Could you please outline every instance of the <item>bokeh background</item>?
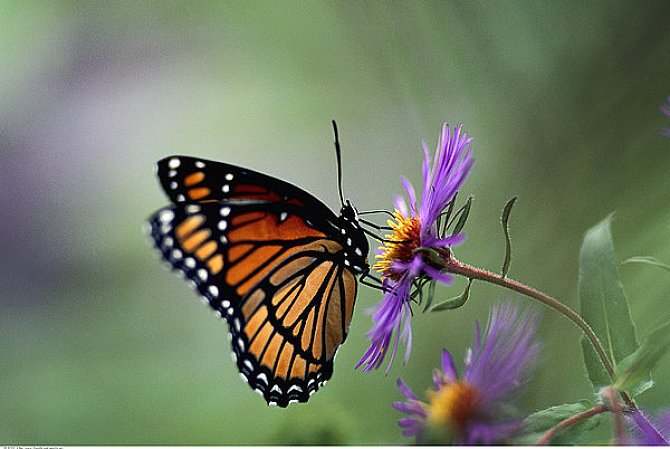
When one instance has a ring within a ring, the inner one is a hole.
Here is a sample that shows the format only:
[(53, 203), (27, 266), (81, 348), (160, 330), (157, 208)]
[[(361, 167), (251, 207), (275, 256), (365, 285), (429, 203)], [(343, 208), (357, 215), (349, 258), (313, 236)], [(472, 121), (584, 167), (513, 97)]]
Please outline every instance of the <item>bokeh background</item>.
[[(577, 307), (577, 257), (584, 232), (611, 212), (617, 259), (646, 254), (670, 263), (670, 140), (657, 134), (670, 120), (658, 111), (670, 93), (670, 2), (662, 0), (637, 2), (73, 2), (1, 1), (0, 8), (0, 439), (3, 444), (404, 444), (391, 402), (402, 398), (394, 383), (400, 375), (419, 395), (428, 389), (443, 346), (461, 355), (471, 338), (474, 319), (485, 320), (491, 303), (515, 296), (497, 288), (475, 284), (470, 301), (458, 311), (414, 316), (414, 346), (409, 363), (367, 374), (352, 369), (366, 348), (371, 319), (363, 311), (381, 299), (378, 291), (361, 288), (348, 340), (338, 353), (333, 379), (307, 403), (281, 409), (270, 407), (240, 380), (231, 358), (226, 325), (201, 305), (188, 285), (161, 263), (142, 229), (148, 215), (167, 203), (153, 174), (153, 162), (169, 154), (188, 154), (240, 164), (293, 182), (338, 208), (331, 120), (337, 118), (342, 140), (345, 194), (361, 209), (392, 208), (392, 193), (401, 193), (401, 174), (420, 185), (421, 139), (433, 148), (441, 122), (461, 123), (472, 136), (476, 163), (462, 193), (475, 196), (465, 244), (457, 249), (459, 259), (498, 271), (504, 252), (499, 213), (510, 196), (519, 195), (511, 220), (514, 256), (510, 275)], [(524, 413), (592, 395), (582, 367), (578, 330), (559, 315), (546, 312), (540, 334), (545, 346), (541, 366), (520, 406)], [(626, 265), (619, 269), (640, 335), (668, 315), (669, 274), (650, 267)], [(639, 399), (653, 411), (670, 398), (670, 361), (664, 360), (653, 374), (658, 386)], [(451, 287), (438, 288), (438, 299), (458, 295), (466, 282), (459, 280)], [(603, 423), (595, 442), (607, 441), (608, 423)]]

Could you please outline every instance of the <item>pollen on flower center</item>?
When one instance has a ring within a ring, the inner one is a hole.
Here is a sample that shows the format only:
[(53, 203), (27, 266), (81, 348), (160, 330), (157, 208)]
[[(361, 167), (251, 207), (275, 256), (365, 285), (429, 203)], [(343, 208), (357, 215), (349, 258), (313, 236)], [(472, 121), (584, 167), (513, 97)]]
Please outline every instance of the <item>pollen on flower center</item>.
[(480, 394), (474, 386), (467, 382), (461, 380), (447, 383), (438, 391), (429, 391), (430, 396), (429, 419), (432, 423), (443, 428), (447, 426), (459, 432), (464, 432), (467, 421), (477, 414), (481, 401)]
[(382, 272), (382, 278), (389, 278), (393, 280), (397, 280), (401, 277), (401, 273), (394, 271), (392, 267), (394, 261), (404, 262), (408, 262), (412, 260), (414, 256), (414, 250), (420, 246), (420, 234), (421, 228), (419, 218), (406, 217), (396, 209), (394, 213), (394, 220), (388, 220), (387, 223), (392, 229), (393, 233), (385, 236), (389, 242), (384, 246), (379, 248), (383, 253), (375, 257), (380, 260), (374, 264), (373, 268)]

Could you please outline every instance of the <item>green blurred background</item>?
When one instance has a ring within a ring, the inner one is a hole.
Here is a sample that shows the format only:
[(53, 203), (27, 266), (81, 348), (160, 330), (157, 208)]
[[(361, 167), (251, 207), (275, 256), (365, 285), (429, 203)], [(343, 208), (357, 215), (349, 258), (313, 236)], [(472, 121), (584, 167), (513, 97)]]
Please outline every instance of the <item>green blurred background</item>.
[[(519, 196), (511, 221), (515, 257), (509, 274), (576, 307), (577, 257), (584, 231), (615, 210), (613, 229), (617, 259), (646, 254), (670, 263), (670, 141), (657, 134), (670, 120), (658, 111), (670, 93), (670, 1), (634, 2), (146, 2), (0, 2), (0, 320), (0, 442), (4, 444), (395, 444), (412, 442), (402, 437), (390, 402), (402, 398), (394, 383), (400, 375), (420, 395), (428, 388), (443, 346), (460, 355), (472, 337), (473, 319), (485, 320), (491, 302), (515, 296), (498, 288), (475, 284), (469, 303), (458, 311), (414, 316), (414, 348), (408, 365), (366, 374), (352, 369), (366, 348), (371, 318), (362, 312), (381, 298), (377, 291), (362, 287), (347, 343), (339, 351), (332, 380), (307, 403), (281, 409), (270, 407), (240, 380), (231, 358), (226, 325), (200, 304), (190, 287), (161, 263), (142, 229), (147, 216), (167, 203), (153, 174), (153, 162), (169, 154), (190, 154), (246, 166), (293, 182), (338, 208), (330, 119), (337, 119), (342, 140), (345, 194), (361, 209), (392, 208), (392, 193), (401, 193), (400, 175), (420, 185), (421, 139), (433, 149), (441, 122), (461, 123), (472, 136), (476, 163), (462, 193), (475, 196), (466, 243), (456, 250), (461, 260), (498, 270), (505, 250), (498, 215), (509, 197)], [(520, 407), (526, 412), (592, 395), (581, 364), (579, 333), (566, 319), (547, 311), (540, 333), (545, 346), (540, 369)], [(645, 266), (623, 266), (620, 271), (640, 334), (668, 315), (668, 274)], [(670, 402), (670, 361), (664, 360), (654, 373), (657, 387), (639, 398), (651, 410)], [(459, 279), (453, 287), (438, 288), (438, 299), (457, 295), (465, 283)], [(607, 438), (609, 425), (603, 425), (598, 438)]]

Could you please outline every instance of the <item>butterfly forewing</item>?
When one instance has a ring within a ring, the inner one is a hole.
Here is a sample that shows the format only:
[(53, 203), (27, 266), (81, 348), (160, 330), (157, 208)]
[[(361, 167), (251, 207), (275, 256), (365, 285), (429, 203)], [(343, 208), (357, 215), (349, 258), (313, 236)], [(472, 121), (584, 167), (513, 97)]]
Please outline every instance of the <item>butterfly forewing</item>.
[(248, 169), (220, 162), (198, 159), (186, 156), (171, 156), (158, 161), (156, 170), (157, 175), (166, 194), (174, 204), (194, 202), (200, 203), (205, 202), (235, 200), (252, 200), (294, 204), (316, 213), (333, 215), (332, 211), (320, 201), (297, 186), (270, 176)]
[[(158, 173), (164, 188), (175, 204), (159, 211), (150, 219), (153, 238), (164, 259), (193, 282), (200, 293), (229, 322), (234, 352), (240, 373), (268, 402), (284, 406), (293, 401), (303, 402), (331, 376), (334, 354), (345, 339), (352, 315), (356, 293), (356, 275), (365, 269), (366, 259), (352, 254), (367, 253), (367, 243), (358, 226), (337, 216), (315, 198), (295, 186), (265, 175), (230, 165), (179, 156), (167, 158), (159, 162)], [(222, 182), (240, 180), (237, 184)], [(177, 188), (170, 188), (173, 181)]]

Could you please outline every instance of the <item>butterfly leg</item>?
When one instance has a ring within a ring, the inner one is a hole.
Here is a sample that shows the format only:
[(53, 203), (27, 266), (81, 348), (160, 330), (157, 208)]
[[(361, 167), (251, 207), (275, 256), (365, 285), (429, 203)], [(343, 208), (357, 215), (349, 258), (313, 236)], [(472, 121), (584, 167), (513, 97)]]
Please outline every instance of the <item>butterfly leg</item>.
[[(386, 293), (390, 293), (392, 290), (388, 289), (383, 286), (383, 282), (378, 278), (369, 274), (369, 272), (365, 272), (359, 279), (360, 283), (363, 285), (380, 290)], [(366, 281), (366, 278), (371, 279), (379, 284), (376, 284)]]

